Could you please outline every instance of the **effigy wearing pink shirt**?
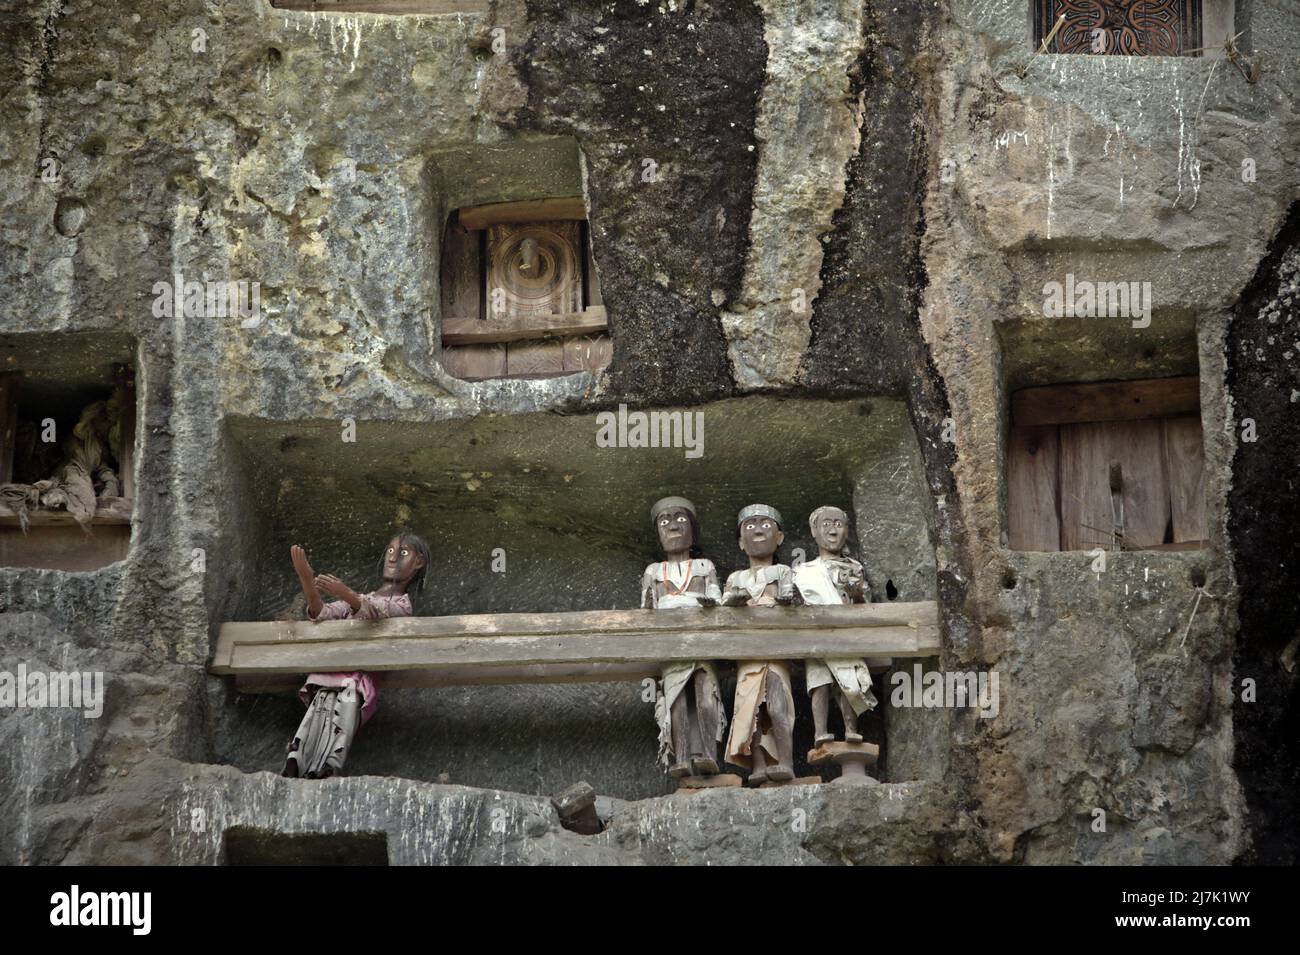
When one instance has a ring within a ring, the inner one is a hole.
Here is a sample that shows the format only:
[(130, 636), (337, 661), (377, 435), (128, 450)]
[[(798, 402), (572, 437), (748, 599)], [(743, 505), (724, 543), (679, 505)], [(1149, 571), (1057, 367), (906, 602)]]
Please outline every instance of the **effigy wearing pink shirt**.
[[(377, 620), (392, 617), (413, 616), (413, 605), (408, 594), (385, 596), (372, 593), (361, 596), (361, 607), (354, 612), (346, 601), (339, 600), (326, 603), (314, 621), (349, 619)], [(359, 671), (350, 673), (310, 673), (298, 695), (304, 704), (309, 704), (316, 688), (338, 689), (352, 687), (362, 696), (361, 723), (362, 727), (370, 719), (377, 707), (378, 693), (372, 678), (367, 674)]]

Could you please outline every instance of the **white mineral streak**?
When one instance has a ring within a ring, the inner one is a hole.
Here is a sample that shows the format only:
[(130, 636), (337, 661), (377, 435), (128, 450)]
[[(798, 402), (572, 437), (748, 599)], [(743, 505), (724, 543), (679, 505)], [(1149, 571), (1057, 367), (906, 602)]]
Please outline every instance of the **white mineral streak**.
[(1051, 240), (1052, 235), (1056, 172), (1055, 160), (1056, 148), (1056, 126), (1054, 122), (1049, 126), (1048, 137), (1047, 160), (1048, 165), (1047, 180), (1046, 237)]
[[(733, 372), (741, 387), (752, 388), (792, 383), (810, 336), (811, 307), (820, 289), (821, 241), (845, 196), (846, 165), (859, 147), (862, 101), (849, 102), (849, 72), (862, 47), (862, 4), (836, 0), (834, 15), (811, 12), (807, 6), (778, 0), (762, 0), (769, 59), (754, 132), (760, 148), (750, 223), (750, 245), (738, 301), (721, 316)], [(802, 289), (803, 309), (791, 307)]]
[[(1116, 162), (1119, 169), (1118, 183), (1119, 191), (1119, 202), (1122, 208), (1125, 200), (1125, 180), (1124, 157), (1124, 140), (1118, 123), (1113, 124), (1117, 142), (1116, 155)], [(1108, 131), (1106, 142), (1110, 142), (1110, 132)]]
[(350, 60), (348, 72), (354, 73), (359, 52), (363, 23), (361, 15), (351, 17), (341, 16), (332, 16), (329, 21), (329, 39), (331, 52), (338, 56), (347, 57), (351, 46)]
[(1175, 207), (1182, 196), (1184, 172), (1187, 162), (1187, 156), (1190, 149), (1182, 100), (1182, 89), (1175, 85), (1173, 100), (1173, 109), (1178, 118), (1178, 135), (1179, 139), (1177, 173), (1177, 192), (1174, 202)]
[[(1044, 218), (1047, 237), (1059, 239), (1081, 233), (1080, 215), (1095, 216), (1096, 209), (1061, 206), (1062, 190), (1078, 177), (1100, 178), (1086, 166), (1095, 160), (1086, 148), (1074, 149), (1075, 132), (1091, 143), (1090, 120), (1105, 129), (1099, 159), (1114, 166), (1113, 180), (1117, 185), (1117, 208), (1122, 209), (1135, 188), (1144, 187), (1159, 195), (1161, 177), (1149, 154), (1165, 154), (1174, 165), (1167, 173), (1173, 198), (1159, 201), (1191, 210), (1197, 206), (1202, 180), (1201, 143), (1206, 101), (1218, 60), (1079, 55), (1050, 57), (1043, 72), (1030, 71), (1025, 102), (1026, 113), (1040, 115), (1039, 128), (1044, 129), (1043, 172), (1046, 187)], [(1149, 113), (1143, 100), (1150, 100), (1152, 88), (1159, 89), (1155, 116)], [(1049, 81), (1051, 92), (1033, 87)], [(1148, 168), (1150, 182), (1140, 174)]]

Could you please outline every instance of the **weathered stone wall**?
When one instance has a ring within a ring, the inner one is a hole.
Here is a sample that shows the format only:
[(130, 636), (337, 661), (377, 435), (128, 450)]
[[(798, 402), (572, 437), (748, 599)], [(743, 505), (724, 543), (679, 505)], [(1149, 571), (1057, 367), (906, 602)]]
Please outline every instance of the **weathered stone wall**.
[[(1038, 56), (1028, 71), (1028, 3), (501, 1), (488, 16), (326, 15), (275, 11), (263, 0), (43, 3), (0, 5), (0, 335), (108, 331), (135, 341), (140, 408), (135, 523), (128, 559), (92, 574), (0, 568), (0, 668), (104, 669), (108, 706), (98, 721), (59, 711), (0, 711), (0, 861), (220, 862), (223, 832), (385, 832), (392, 861), (1199, 862), (1295, 859), (1296, 677), (1278, 658), (1297, 629), (1295, 460), (1294, 228), (1298, 14), (1279, 5), (1237, 4), (1247, 55), (1264, 66), (1253, 86), (1227, 61)], [(887, 785), (873, 792), (721, 793), (662, 798), (648, 714), (634, 686), (392, 692), (354, 750), (354, 778), (312, 785), (267, 777), (299, 713), (292, 699), (243, 696), (203, 671), (219, 623), (295, 612), (285, 546), (296, 539), (338, 572), (365, 578), (388, 528), (408, 521), (433, 541), (439, 567), (425, 612), (625, 606), (649, 548), (646, 504), (697, 481), (709, 505), (706, 542), (727, 567), (727, 512), (764, 493), (799, 527), (818, 493), (850, 504), (877, 598), (940, 600), (947, 668), (999, 670), (1000, 715), (884, 709)], [(1006, 547), (1003, 457), (1009, 391), (1025, 384), (1200, 371), (1212, 546), (1201, 553), (1116, 553), (1100, 576), (1085, 555), (1014, 553)], [(616, 356), (600, 377), (466, 383), (440, 370), (438, 262), (446, 212), (462, 204), (584, 191)], [(708, 450), (699, 469), (660, 452), (595, 452), (591, 415), (619, 404), (703, 409)], [(1153, 327), (1042, 319), (1041, 287), (1068, 272), (1153, 282)], [(262, 323), (153, 316), (153, 284), (175, 276), (261, 281)], [(586, 840), (560, 830), (542, 796), (584, 775), (621, 803), (607, 834)], [(512, 569), (499, 580), (488, 569), (490, 548), (506, 546)], [(344, 417), (358, 422), (356, 446), (336, 441)], [(1241, 418), (1256, 418), (1259, 440), (1243, 444)], [(1258, 682), (1257, 702), (1240, 700), (1246, 677)], [(505, 53), (491, 52), (491, 28), (504, 29)]]

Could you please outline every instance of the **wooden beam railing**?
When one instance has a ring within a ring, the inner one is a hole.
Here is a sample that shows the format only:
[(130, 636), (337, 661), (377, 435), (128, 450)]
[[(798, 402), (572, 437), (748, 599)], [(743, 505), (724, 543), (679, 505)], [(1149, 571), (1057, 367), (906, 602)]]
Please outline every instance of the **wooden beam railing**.
[[(133, 499), (124, 497), (104, 497), (98, 499), (95, 513), (90, 522), (93, 525), (113, 525), (130, 524), (133, 507)], [(45, 526), (68, 526), (75, 525), (76, 521), (72, 514), (63, 509), (30, 508), (28, 512), (28, 523), (30, 527)], [(17, 513), (8, 506), (0, 504), (0, 526), (20, 526), (20, 519)]]
[(513, 224), (555, 220), (582, 220), (586, 218), (585, 200), (580, 196), (501, 202), (478, 206), (459, 208), (457, 218), (461, 227), (470, 231), (483, 229), (495, 224)]
[(385, 687), (423, 687), (525, 683), (638, 681), (658, 674), (664, 662), (698, 660), (799, 659), (810, 657), (927, 657), (940, 653), (938, 607), (933, 601), (842, 606), (683, 609), (669, 611), (631, 610), (495, 614), (395, 618), (376, 622), (352, 621), (233, 622), (222, 625), (210, 673), (234, 676), (243, 692), (276, 692), (296, 688), (306, 672), (368, 671)]
[(580, 312), (557, 315), (513, 315), (504, 317), (483, 319), (458, 317), (445, 317), (443, 321), (442, 340), (444, 345), (483, 344), (569, 336), (598, 334), (608, 330), (608, 318), (604, 306), (592, 306)]

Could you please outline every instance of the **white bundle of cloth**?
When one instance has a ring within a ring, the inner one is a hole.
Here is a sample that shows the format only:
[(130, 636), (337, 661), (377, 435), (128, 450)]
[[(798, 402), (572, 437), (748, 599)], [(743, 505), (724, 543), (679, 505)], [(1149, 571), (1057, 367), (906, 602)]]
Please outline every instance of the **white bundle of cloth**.
[(108, 459), (120, 461), (121, 451), (120, 411), (123, 398), (119, 390), (109, 400), (92, 403), (84, 408), (70, 438), (65, 444), (62, 462), (50, 477), (30, 484), (12, 483), (0, 485), (0, 501), (16, 513), (24, 533), (28, 530), (30, 510), (39, 508), (67, 510), (82, 528), (88, 530), (95, 513), (97, 497), (120, 497), (121, 489), (117, 473), (108, 465)]

